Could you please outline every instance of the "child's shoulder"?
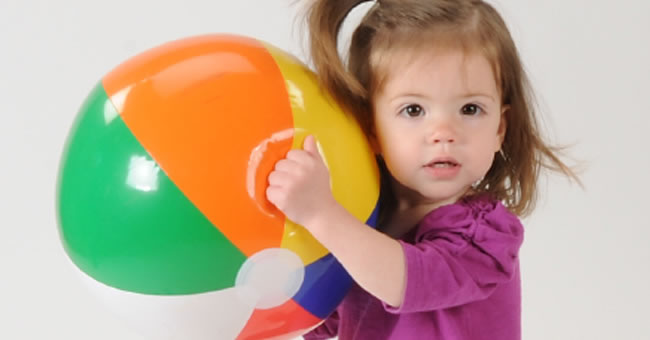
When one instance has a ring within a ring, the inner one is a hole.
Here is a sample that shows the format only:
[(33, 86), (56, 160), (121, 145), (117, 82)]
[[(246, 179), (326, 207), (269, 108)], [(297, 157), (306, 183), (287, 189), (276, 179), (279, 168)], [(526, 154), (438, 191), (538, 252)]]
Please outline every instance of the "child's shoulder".
[(467, 237), (483, 239), (490, 235), (494, 236), (500, 235), (523, 239), (523, 226), (519, 218), (505, 207), (503, 203), (488, 194), (479, 194), (465, 197), (455, 203), (439, 207), (423, 217), (418, 226), (416, 240), (421, 238), (428, 234), (437, 234), (446, 232), (461, 233)]

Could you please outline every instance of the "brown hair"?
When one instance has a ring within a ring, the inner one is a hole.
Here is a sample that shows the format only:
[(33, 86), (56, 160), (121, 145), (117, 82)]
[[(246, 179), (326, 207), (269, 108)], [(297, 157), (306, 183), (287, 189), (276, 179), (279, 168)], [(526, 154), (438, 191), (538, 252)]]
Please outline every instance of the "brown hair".
[(352, 35), (347, 64), (342, 60), (337, 48), (339, 31), (349, 12), (364, 1), (354, 0), (315, 0), (310, 5), (307, 15), (311, 56), (322, 85), (342, 107), (355, 116), (366, 134), (372, 136), (374, 128), (373, 113), (373, 98), (382, 87), (388, 72), (385, 61), (390, 59), (392, 51), (408, 49), (417, 50), (433, 46), (440, 47), (459, 48), (466, 52), (480, 53), (490, 61), (502, 95), (502, 104), (510, 107), (506, 112), (507, 129), (501, 152), (496, 157), (489, 171), (474, 190), (479, 193), (487, 192), (503, 202), (510, 210), (519, 215), (527, 215), (534, 208), (537, 197), (537, 183), (541, 168), (557, 171), (579, 182), (577, 175), (558, 157), (560, 148), (548, 145), (541, 136), (534, 110), (533, 94), (516, 47), (505, 23), (499, 14), (492, 6), (481, 0), (379, 0), (374, 3)]

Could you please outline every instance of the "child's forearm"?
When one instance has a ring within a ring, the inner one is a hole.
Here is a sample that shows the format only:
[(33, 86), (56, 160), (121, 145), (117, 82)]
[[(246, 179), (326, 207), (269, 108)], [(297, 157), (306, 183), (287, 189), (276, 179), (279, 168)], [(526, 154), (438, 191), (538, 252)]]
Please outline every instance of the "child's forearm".
[(401, 305), (404, 293), (406, 278), (406, 271), (405, 256), (399, 242), (376, 230), (362, 223), (341, 206), (337, 204), (326, 210), (329, 214), (324, 214), (309, 222), (308, 228), (315, 238), (321, 242), (338, 260), (358, 284), (371, 294), (388, 304), (395, 307)]

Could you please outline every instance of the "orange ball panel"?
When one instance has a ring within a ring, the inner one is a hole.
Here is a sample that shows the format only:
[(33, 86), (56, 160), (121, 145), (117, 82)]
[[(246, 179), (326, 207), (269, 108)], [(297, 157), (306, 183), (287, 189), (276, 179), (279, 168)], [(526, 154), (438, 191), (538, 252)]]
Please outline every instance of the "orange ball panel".
[[(264, 188), (271, 166), (260, 166), (255, 177), (256, 198), (250, 196), (246, 189), (250, 151), (278, 131), (293, 130), (293, 118), (284, 79), (275, 61), (264, 47), (257, 40), (233, 36), (231, 41), (222, 37), (204, 36), (166, 44), (131, 59), (104, 77), (103, 82), (104, 88), (133, 134), (186, 196), (232, 243), (248, 256), (264, 248), (280, 247), (285, 219), (281, 213), (269, 214), (259, 207), (267, 204), (259, 188)], [(282, 156), (291, 148), (292, 137), (274, 146), (274, 152)]]

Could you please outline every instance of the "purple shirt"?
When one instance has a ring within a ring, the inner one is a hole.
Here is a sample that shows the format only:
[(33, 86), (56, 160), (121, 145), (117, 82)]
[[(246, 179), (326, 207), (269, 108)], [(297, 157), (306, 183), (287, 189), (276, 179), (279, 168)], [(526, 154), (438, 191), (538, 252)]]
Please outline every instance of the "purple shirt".
[(426, 215), (415, 228), (400, 240), (406, 259), (407, 273), (405, 293), (402, 305), (397, 308), (391, 307), (366, 292), (355, 284), (335, 311), (323, 324), (304, 336), (308, 340), (328, 339), (338, 335), (340, 340), (408, 340), (413, 339), (466, 340), (519, 340), (521, 336), (521, 302), (518, 252), (523, 239), (523, 227), (519, 219), (499, 202), (484, 195), (463, 199), (456, 203), (440, 207)]

